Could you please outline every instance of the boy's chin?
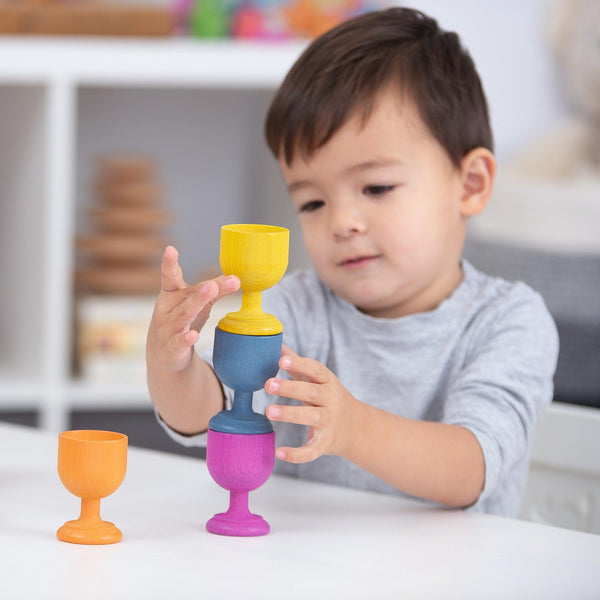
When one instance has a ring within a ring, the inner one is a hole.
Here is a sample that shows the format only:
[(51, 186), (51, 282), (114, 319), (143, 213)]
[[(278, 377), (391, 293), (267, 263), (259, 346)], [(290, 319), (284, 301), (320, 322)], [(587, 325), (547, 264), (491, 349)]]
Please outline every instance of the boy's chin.
[(359, 311), (369, 315), (375, 316), (380, 313), (385, 313), (389, 311), (394, 311), (394, 306), (390, 306), (390, 298), (383, 298), (382, 291), (372, 278), (365, 277), (348, 281), (348, 278), (343, 278), (327, 277), (317, 271), (321, 281), (339, 297), (343, 300), (355, 306)]
[(417, 311), (411, 310), (412, 299), (400, 297), (398, 294), (390, 294), (386, 296), (380, 291), (376, 294), (371, 286), (367, 289), (347, 291), (336, 292), (337, 295), (356, 307), (361, 312), (375, 318), (387, 318), (392, 319), (402, 317)]
[(394, 307), (390, 306), (379, 297), (373, 295), (372, 290), (359, 293), (342, 289), (337, 290), (333, 288), (331, 289), (342, 299), (356, 307), (361, 312), (368, 315), (376, 317), (389, 312), (393, 312)]

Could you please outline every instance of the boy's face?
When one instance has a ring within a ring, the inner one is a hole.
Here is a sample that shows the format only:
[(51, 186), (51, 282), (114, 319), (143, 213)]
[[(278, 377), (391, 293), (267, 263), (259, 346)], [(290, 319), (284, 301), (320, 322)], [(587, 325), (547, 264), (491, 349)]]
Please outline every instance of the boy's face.
[(367, 122), (361, 127), (360, 116), (353, 117), (321, 148), (308, 159), (296, 155), (290, 167), (281, 159), (280, 164), (299, 215), (307, 251), (321, 280), (340, 296), (371, 316), (392, 318), (431, 310), (452, 293), (462, 278), (460, 260), (464, 241), (466, 221), (460, 210), (464, 191), (461, 173), (451, 162), (444, 149), (427, 130), (414, 106), (390, 91), (381, 94)]

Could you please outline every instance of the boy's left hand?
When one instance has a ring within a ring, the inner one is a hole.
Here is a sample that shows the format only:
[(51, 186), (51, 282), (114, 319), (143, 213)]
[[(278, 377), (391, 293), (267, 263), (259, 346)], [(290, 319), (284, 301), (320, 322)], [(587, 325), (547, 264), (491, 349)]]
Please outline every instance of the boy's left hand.
[(291, 376), (292, 380), (272, 378), (266, 382), (265, 389), (268, 393), (301, 401), (304, 406), (271, 405), (267, 408), (266, 415), (271, 420), (309, 426), (309, 430), (307, 444), (298, 448), (284, 447), (278, 448), (276, 454), (277, 458), (293, 463), (303, 463), (312, 461), (324, 454), (333, 454), (342, 456), (356, 440), (359, 407), (361, 403), (349, 393), (334, 374), (321, 363), (313, 359), (301, 357), (285, 346), (283, 346), (279, 367)]

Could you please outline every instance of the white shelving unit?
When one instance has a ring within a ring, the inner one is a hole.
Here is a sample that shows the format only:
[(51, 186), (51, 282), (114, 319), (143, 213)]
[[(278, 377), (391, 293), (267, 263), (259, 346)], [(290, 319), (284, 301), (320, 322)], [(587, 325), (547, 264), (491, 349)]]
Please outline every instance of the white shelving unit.
[(527, 488), (521, 515), (524, 519), (593, 533), (600, 534), (600, 409), (557, 403), (547, 410), (537, 427)]
[[(90, 386), (73, 379), (71, 370), (74, 240), (78, 214), (86, 202), (95, 155), (122, 150), (145, 152), (157, 157), (177, 220), (172, 231), (182, 254), (182, 261), (191, 278), (205, 265), (215, 264), (219, 224), (244, 217), (258, 218), (271, 208), (277, 213), (276, 199), (269, 200), (269, 189), (278, 188), (261, 137), (262, 120), (270, 97), (305, 44), (268, 44), (227, 42), (203, 43), (193, 40), (136, 40), (25, 38), (0, 39), (0, 271), (4, 284), (0, 304), (0, 408), (7, 410), (39, 410), (42, 427), (56, 431), (66, 428), (69, 411), (75, 408), (129, 407), (150, 406), (145, 385)], [(283, 213), (272, 218), (281, 221)]]
[[(89, 385), (73, 378), (71, 369), (74, 239), (78, 213), (86, 203), (94, 158), (97, 154), (122, 150), (142, 151), (155, 155), (163, 170), (169, 198), (177, 218), (172, 235), (180, 249), (184, 270), (191, 280), (204, 265), (217, 263), (219, 225), (247, 218), (294, 226), (278, 173), (262, 142), (262, 123), (271, 95), (305, 44), (203, 43), (192, 40), (139, 40), (3, 38), (0, 42), (0, 275), (3, 286), (0, 303), (0, 410), (38, 410), (45, 429), (58, 431), (67, 427), (69, 410), (151, 407), (144, 384)], [(530, 483), (524, 511), (525, 517), (600, 532), (600, 410), (555, 404), (545, 414), (536, 439)], [(292, 235), (292, 263), (303, 263), (297, 235)]]

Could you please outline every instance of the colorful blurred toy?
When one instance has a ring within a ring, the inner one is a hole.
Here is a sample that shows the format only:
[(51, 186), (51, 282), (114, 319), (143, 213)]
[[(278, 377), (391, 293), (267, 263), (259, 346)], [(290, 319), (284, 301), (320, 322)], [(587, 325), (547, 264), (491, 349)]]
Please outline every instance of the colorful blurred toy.
[[(315, 37), (333, 27), (344, 19), (344, 14), (343, 9), (338, 12), (335, 2), (331, 2), (334, 8), (333, 11), (327, 2), (320, 2), (317, 0), (295, 0), (284, 8), (284, 14), (290, 30), (298, 35), (308, 37)], [(354, 6), (354, 3), (349, 3), (348, 6)]]
[(265, 23), (264, 15), (259, 8), (253, 5), (249, 2), (245, 2), (232, 14), (231, 27), (231, 33), (233, 37), (239, 38), (256, 39), (269, 37)]
[(383, 0), (206, 0), (179, 0), (174, 8), (179, 31), (191, 31), (196, 37), (224, 37), (229, 36), (248, 39), (282, 39), (298, 37), (311, 38), (317, 36), (341, 22), (359, 14), (383, 7)]
[(229, 12), (223, 0), (198, 0), (194, 5), (191, 14), (191, 31), (195, 37), (226, 37), (229, 30)]

